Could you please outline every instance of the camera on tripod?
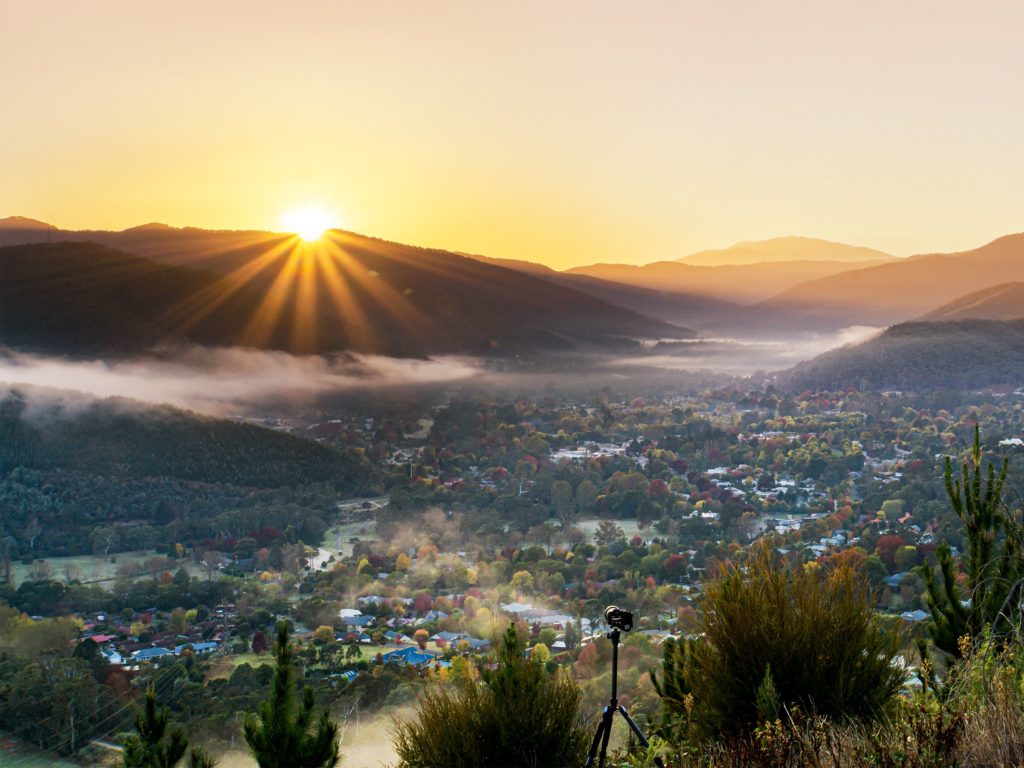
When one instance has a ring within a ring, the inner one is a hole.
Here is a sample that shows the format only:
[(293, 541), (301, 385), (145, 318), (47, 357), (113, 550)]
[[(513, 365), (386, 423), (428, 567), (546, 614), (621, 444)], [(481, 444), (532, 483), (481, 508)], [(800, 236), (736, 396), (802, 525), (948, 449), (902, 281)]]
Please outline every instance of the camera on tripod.
[(612, 628), (627, 632), (631, 630), (633, 626), (633, 614), (615, 605), (610, 605), (605, 609), (604, 616), (607, 625)]
[[(617, 712), (625, 719), (628, 726), (644, 748), (650, 747), (650, 743), (624, 706), (620, 705), (617, 696), (618, 649), (621, 631), (630, 631), (633, 626), (633, 613), (610, 604), (604, 611), (604, 619), (611, 630), (606, 636), (611, 642), (611, 695), (608, 705), (604, 708), (600, 722), (593, 738), (584, 768), (594, 768), (596, 759), (598, 768), (604, 768), (612, 725), (613, 715)], [(654, 756), (654, 763), (659, 768), (664, 768), (664, 764), (660, 756)]]

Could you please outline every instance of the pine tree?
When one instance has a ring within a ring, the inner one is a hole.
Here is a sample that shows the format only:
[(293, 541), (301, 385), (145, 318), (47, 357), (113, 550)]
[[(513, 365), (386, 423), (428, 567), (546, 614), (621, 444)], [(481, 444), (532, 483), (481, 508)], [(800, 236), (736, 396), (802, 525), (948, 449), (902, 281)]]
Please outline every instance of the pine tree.
[(277, 624), (276, 665), (271, 690), (267, 700), (261, 705), (257, 714), (250, 713), (244, 724), (244, 736), (251, 752), (260, 768), (333, 768), (340, 760), (337, 723), (332, 722), (324, 709), (314, 723), (315, 699), (313, 689), (307, 686), (303, 691), (301, 702), (297, 700), (292, 654), (286, 621)]
[[(124, 768), (174, 768), (188, 751), (188, 739), (183, 730), (176, 726), (170, 726), (168, 708), (157, 709), (154, 687), (150, 687), (147, 692), (144, 707), (134, 718), (135, 733), (127, 735), (123, 740), (124, 751), (120, 766)], [(212, 768), (217, 763), (200, 748), (193, 748), (189, 754), (188, 768)]]
[(958, 563), (945, 541), (937, 549), (937, 558), (941, 580), (937, 580), (933, 568), (926, 566), (921, 569), (927, 586), (926, 600), (932, 616), (931, 633), (934, 645), (957, 658), (962, 655), (961, 637), (976, 638), (987, 628), (999, 629), (1014, 619), (1012, 600), (1013, 592), (1020, 589), (1024, 573), (1021, 545), (1021, 531), (1008, 514), (1003, 503), (1003, 489), (1009, 466), (1005, 459), (997, 476), (995, 463), (988, 463), (987, 472), (983, 471), (979, 429), (976, 424), (974, 442), (970, 457), (962, 465), (960, 478), (954, 480), (951, 459), (947, 456), (944, 475), (946, 491), (952, 507), (965, 526), (968, 542), (966, 561), (966, 590), (962, 591), (957, 584)]

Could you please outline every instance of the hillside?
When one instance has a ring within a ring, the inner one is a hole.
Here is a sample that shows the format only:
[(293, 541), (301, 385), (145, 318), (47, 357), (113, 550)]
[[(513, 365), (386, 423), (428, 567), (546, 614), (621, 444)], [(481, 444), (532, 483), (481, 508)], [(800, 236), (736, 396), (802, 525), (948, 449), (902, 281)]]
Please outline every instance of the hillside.
[(580, 291), (606, 302), (671, 323), (687, 327), (699, 328), (716, 319), (727, 315), (739, 308), (734, 303), (695, 293), (688, 293), (659, 290), (602, 279), (583, 274), (556, 271), (543, 265), (531, 262), (474, 255), (475, 259), (521, 271), (541, 279)]
[(998, 285), (968, 294), (944, 305), (920, 317), (921, 321), (935, 321), (968, 319), (1009, 320), (1024, 317), (1024, 282), (1011, 282)]
[(832, 329), (854, 324), (884, 326), (918, 317), (965, 294), (1010, 281), (1024, 280), (1024, 233), (1003, 237), (977, 249), (952, 254), (928, 254), (866, 268), (854, 269), (797, 285), (737, 316), (733, 322), (737, 325), (770, 325), (782, 317), (789, 328)]
[(728, 248), (705, 250), (680, 258), (679, 262), (697, 266), (712, 266), (737, 265), (770, 262), (807, 261), (851, 262), (881, 261), (894, 259), (891, 254), (865, 247), (853, 246), (815, 238), (790, 236), (758, 241), (742, 241)]
[[(622, 348), (637, 338), (690, 337), (693, 333), (536, 277), (446, 252), (419, 249), (336, 232), (327, 245), (304, 245), (288, 237), (221, 251), (194, 231), (147, 226), (123, 233), (152, 258), (143, 258), (96, 244), (66, 242), (0, 248), (0, 344), (73, 353), (132, 352), (160, 342), (184, 340), (211, 345), (242, 345), (310, 353), (346, 350), (404, 356), (439, 354), (504, 354), (580, 348)], [(213, 233), (212, 242), (227, 243), (230, 233)]]
[[(0, 344), (17, 348), (76, 354), (121, 354), (141, 351), (155, 345), (187, 341), (214, 346), (232, 344), (260, 305), (261, 296), (250, 288), (240, 288), (204, 313), (181, 313), (191, 298), (210, 291), (217, 280), (216, 275), (165, 265), (90, 243), (57, 243), (0, 248)], [(281, 334), (267, 346), (283, 346), (288, 340)]]
[[(129, 548), (142, 534), (151, 538), (147, 547), (166, 542), (158, 530), (179, 524), (178, 541), (188, 541), (188, 529), (205, 536), (216, 518), (232, 509), (251, 509), (258, 498), (299, 499), (299, 489), (318, 483), (333, 497), (375, 490), (376, 473), (361, 455), (262, 427), (195, 415), (164, 406), (158, 408), (124, 400), (94, 400), (72, 393), (21, 387), (0, 392), (0, 506), (5, 510), (0, 527), (23, 549), (33, 518), (41, 532), (34, 551), (55, 554), (90, 553), (92, 546), (90, 534), (97, 524), (131, 527), (106, 532)], [(237, 522), (246, 529), (260, 527), (259, 514), (247, 511)], [(297, 527), (309, 511), (293, 512)], [(327, 516), (334, 510), (330, 503), (317, 512)]]
[(660, 261), (642, 266), (622, 264), (596, 264), (567, 270), (567, 274), (581, 274), (600, 279), (656, 290), (700, 295), (735, 304), (752, 304), (763, 301), (800, 283), (826, 277), (860, 267), (875, 266), (883, 262), (876, 259), (865, 262), (791, 261), (719, 266), (700, 266), (674, 261)]
[(913, 322), (896, 325), (866, 342), (830, 351), (811, 360), (801, 363), (779, 377), (782, 384), (795, 391), (822, 389), (897, 389), (902, 390), (957, 389), (970, 390), (997, 385), (1018, 386), (1024, 377), (1024, 320), (1007, 321), (964, 320), (953, 322)]

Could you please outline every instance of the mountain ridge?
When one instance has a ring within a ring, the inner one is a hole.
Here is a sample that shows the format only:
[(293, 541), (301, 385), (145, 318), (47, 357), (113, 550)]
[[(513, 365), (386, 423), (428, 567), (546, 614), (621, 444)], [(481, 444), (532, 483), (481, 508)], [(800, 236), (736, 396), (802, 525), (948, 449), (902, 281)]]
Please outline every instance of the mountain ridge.
[(310, 354), (348, 350), (405, 357), (425, 357), (435, 354), (479, 354), (499, 356), (548, 351), (593, 348), (621, 349), (641, 338), (692, 338), (693, 332), (604, 302), (584, 293), (536, 279), (523, 273), (440, 252), (379, 245), (364, 238), (338, 236), (329, 257), (287, 238), (267, 247), (247, 246), (233, 250), (197, 253), (181, 243), (166, 243), (160, 231), (150, 247), (164, 258), (138, 256), (100, 244), (64, 242), (1, 247), (0, 343), (49, 351), (134, 353), (154, 344), (184, 341), (217, 346), (238, 344)]
[(798, 261), (858, 262), (877, 260), (891, 260), (896, 258), (891, 254), (864, 246), (855, 246), (819, 238), (790, 235), (762, 240), (744, 240), (726, 248), (704, 250), (679, 258), (678, 262), (700, 266), (743, 265), (757, 263), (772, 263)]

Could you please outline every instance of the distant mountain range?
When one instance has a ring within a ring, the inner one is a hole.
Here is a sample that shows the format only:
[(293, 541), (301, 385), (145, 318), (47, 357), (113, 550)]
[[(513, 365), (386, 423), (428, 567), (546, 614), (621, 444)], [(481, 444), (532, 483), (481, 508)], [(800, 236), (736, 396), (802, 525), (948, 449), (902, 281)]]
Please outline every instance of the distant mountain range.
[(845, 262), (861, 263), (875, 261), (886, 261), (895, 259), (891, 254), (865, 247), (855, 246), (814, 238), (791, 236), (757, 241), (742, 241), (728, 248), (705, 250), (680, 258), (679, 262), (695, 266), (714, 266), (806, 261)]
[(474, 259), (524, 272), (546, 281), (569, 287), (610, 303), (675, 324), (690, 327), (701, 327), (726, 317), (731, 313), (739, 310), (741, 305), (712, 296), (643, 287), (570, 272), (560, 272), (536, 263), (510, 259), (499, 259), (473, 254)]
[(850, 325), (885, 326), (919, 317), (966, 294), (1010, 281), (1024, 280), (1024, 233), (1002, 237), (980, 248), (958, 253), (920, 255), (871, 267), (851, 270), (797, 285), (734, 317), (735, 326), (752, 325), (771, 330), (806, 328), (834, 329)]
[(729, 264), (717, 266), (697, 266), (676, 261), (660, 261), (642, 266), (623, 264), (598, 264), (567, 270), (571, 274), (580, 274), (608, 281), (612, 281), (657, 290), (701, 295), (736, 304), (754, 304), (768, 299), (783, 291), (805, 282), (831, 276), (861, 267), (870, 267), (888, 263), (886, 258), (859, 262), (838, 262), (806, 260), (769, 262), (752, 264)]
[(345, 350), (415, 357), (439, 354), (511, 355), (531, 352), (579, 349), (628, 349), (639, 338), (692, 338), (693, 332), (535, 277), (447, 252), (413, 248), (340, 232), (331, 234), (331, 247), (320, 250), (300, 245), (293, 238), (265, 233), (218, 233), (145, 226), (120, 233), (89, 233), (93, 239), (114, 242), (148, 253), (149, 259), (94, 243), (60, 242), (65, 233), (50, 231), (53, 242), (0, 248), (0, 345), (68, 353), (130, 353), (157, 343), (186, 341), (211, 345), (243, 345), (312, 354)]
[[(149, 224), (118, 232), (61, 230), (29, 218), (0, 219), (0, 244), (92, 241), (150, 261), (125, 270), (137, 282), (154, 264), (201, 273), (168, 275), (165, 296), (153, 296), (135, 281), (117, 296), (93, 300), (93, 310), (108, 313), (95, 324), (83, 324), (72, 318), (71, 309), (82, 310), (83, 296), (28, 325), (33, 311), (6, 309), (0, 336), (33, 344), (48, 326), (52, 337), (82, 340), (88, 326), (100, 345), (133, 348), (153, 338), (180, 338), (208, 343), (237, 343), (310, 352), (346, 349), (409, 356), (451, 353), (510, 355), (573, 349), (629, 349), (637, 339), (689, 339), (702, 335), (729, 338), (778, 338), (787, 334), (830, 332), (853, 325), (881, 327), (912, 320), (1009, 319), (1023, 316), (1024, 234), (1005, 236), (972, 251), (895, 258), (881, 251), (800, 236), (741, 242), (734, 246), (645, 265), (597, 264), (559, 272), (532, 262), (417, 248), (341, 231), (329, 234), (328, 258), (314, 256), (291, 235), (254, 231), (214, 231)], [(49, 260), (56, 251), (39, 252), (35, 288), (21, 286), (18, 291), (45, 290), (46, 270), (62, 268)], [(91, 282), (102, 293), (101, 266), (89, 266), (85, 260), (74, 263), (92, 273)], [(69, 296), (79, 281), (72, 277), (55, 284)], [(130, 323), (136, 331), (116, 340), (109, 333)]]
[(896, 325), (877, 336), (862, 343), (833, 350), (798, 365), (780, 376), (782, 384), (793, 390), (886, 389), (913, 390), (957, 389), (970, 390), (999, 385), (1020, 386), (1024, 378), (1024, 321), (961, 320), (949, 322), (913, 322)]

